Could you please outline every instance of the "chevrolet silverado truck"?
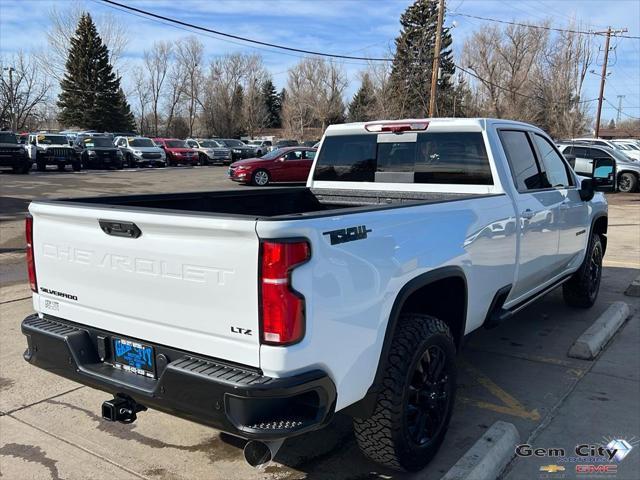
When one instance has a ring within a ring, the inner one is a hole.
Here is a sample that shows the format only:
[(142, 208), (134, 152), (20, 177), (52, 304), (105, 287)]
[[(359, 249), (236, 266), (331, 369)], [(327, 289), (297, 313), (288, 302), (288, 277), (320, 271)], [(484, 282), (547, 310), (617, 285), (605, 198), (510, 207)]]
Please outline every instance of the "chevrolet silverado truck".
[(598, 189), (611, 188), (615, 180), (615, 162), (596, 162), (593, 178), (579, 178), (544, 132), (528, 124), (492, 119), (425, 119), (333, 125), (327, 129), (305, 187), (81, 198), (31, 202), (26, 222), (28, 269), (35, 311), (21, 323), (28, 347), (23, 357), (31, 364), (114, 395), (101, 406), (106, 420), (132, 422), (147, 406), (246, 438), (245, 457), (254, 466), (270, 459), (284, 439), (324, 427), (338, 410), (352, 416), (357, 442), (369, 458), (398, 470), (421, 470), (441, 446), (452, 413), (456, 388), (455, 356), (469, 332), (503, 322), (543, 295), (561, 285), (566, 303), (579, 308), (592, 307), (598, 294), (607, 239), (607, 202)]

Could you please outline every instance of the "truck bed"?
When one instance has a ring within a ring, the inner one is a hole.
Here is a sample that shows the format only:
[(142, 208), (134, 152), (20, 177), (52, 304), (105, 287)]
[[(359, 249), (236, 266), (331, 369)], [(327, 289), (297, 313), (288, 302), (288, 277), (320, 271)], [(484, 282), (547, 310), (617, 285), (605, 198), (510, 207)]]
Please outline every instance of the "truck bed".
[[(459, 200), (486, 195), (445, 193), (401, 192), (383, 192), (379, 191), (312, 189), (304, 187), (286, 187), (284, 188), (233, 190), (223, 191), (113, 196), (61, 199), (53, 202), (76, 206), (83, 206), (106, 208), (149, 211), (159, 211), (168, 213), (225, 216), (267, 219), (272, 218), (282, 220), (288, 217), (296, 218), (332, 215), (338, 210), (342, 213), (361, 212), (367, 210), (375, 210), (410, 204), (439, 203), (445, 201)], [(37, 203), (50, 203), (45, 200)]]

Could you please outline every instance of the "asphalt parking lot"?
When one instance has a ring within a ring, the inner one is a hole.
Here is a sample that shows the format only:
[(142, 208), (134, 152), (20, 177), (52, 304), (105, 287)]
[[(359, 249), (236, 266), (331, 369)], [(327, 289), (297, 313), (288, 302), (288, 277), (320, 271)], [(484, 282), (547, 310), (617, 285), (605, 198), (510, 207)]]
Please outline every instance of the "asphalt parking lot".
[[(358, 450), (348, 419), (338, 414), (329, 428), (286, 441), (273, 464), (259, 472), (244, 464), (241, 447), (236, 440), (211, 429), (153, 411), (143, 412), (132, 426), (102, 422), (99, 409), (107, 394), (61, 379), (28, 365), (21, 357), (26, 345), (19, 324), (32, 309), (23, 261), (23, 216), (31, 198), (252, 188), (238, 185), (226, 179), (226, 166), (130, 171), (59, 173), (54, 171), (23, 176), (0, 175), (0, 329), (0, 476), (10, 479), (45, 478), (62, 479), (143, 478), (154, 479), (319, 478), (352, 479), (377, 478), (440, 478), (497, 419), (516, 425), (522, 441), (538, 447), (561, 447), (571, 450), (579, 443), (600, 442), (604, 437), (634, 439), (636, 448), (620, 465), (616, 479), (636, 480), (640, 471), (640, 419), (637, 408), (640, 403), (640, 319), (635, 312), (595, 361), (576, 360), (566, 356), (570, 345), (613, 301), (626, 301), (636, 313), (640, 299), (623, 295), (629, 284), (640, 274), (640, 194), (610, 195), (609, 241), (599, 299), (590, 311), (567, 308), (558, 289), (496, 329), (478, 331), (469, 336), (459, 362), (460, 373), (457, 403), (446, 442), (428, 469), (411, 477), (388, 471), (367, 460)], [(539, 472), (539, 466), (558, 462), (545, 458), (522, 458), (513, 461), (502, 477), (510, 480), (546, 478), (576, 478), (573, 472), (552, 475)]]

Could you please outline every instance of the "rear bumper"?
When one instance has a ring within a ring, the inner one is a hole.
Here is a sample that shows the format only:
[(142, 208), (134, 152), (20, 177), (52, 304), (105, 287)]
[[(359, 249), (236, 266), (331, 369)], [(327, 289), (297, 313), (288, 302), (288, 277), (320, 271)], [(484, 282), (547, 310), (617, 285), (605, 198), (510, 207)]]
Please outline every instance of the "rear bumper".
[(22, 332), (27, 337), (28, 347), (24, 354), (25, 360), (34, 365), (74, 381), (114, 394), (122, 393), (128, 395), (140, 404), (248, 439), (273, 439), (286, 438), (320, 428), (329, 422), (335, 410), (336, 393), (334, 384), (324, 371), (316, 370), (285, 378), (265, 377), (258, 369), (225, 363), (218, 360), (141, 341), (154, 347), (156, 363), (156, 380), (117, 369), (112, 363), (113, 333), (87, 327), (50, 316), (41, 318), (34, 313), (22, 321)]

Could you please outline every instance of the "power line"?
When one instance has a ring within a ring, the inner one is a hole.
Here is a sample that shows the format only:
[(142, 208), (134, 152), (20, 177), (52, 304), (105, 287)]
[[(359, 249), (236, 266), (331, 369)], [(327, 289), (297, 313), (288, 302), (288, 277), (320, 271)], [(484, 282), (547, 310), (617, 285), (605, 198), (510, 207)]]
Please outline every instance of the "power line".
[[(526, 27), (526, 28), (539, 29), (549, 31), (555, 31), (565, 33), (571, 33), (587, 35), (605, 36), (607, 32), (599, 32), (591, 30), (579, 30), (573, 29), (552, 27), (548, 26), (525, 23), (503, 20), (457, 12), (450, 12), (449, 16), (457, 16), (498, 23)], [(622, 38), (640, 39), (640, 36), (634, 36), (619, 34), (615, 36)]]
[[(640, 117), (633, 116), (628, 114), (624, 112), (620, 112), (623, 113), (621, 114), (632, 119), (639, 120), (640, 120)], [(618, 110), (618, 107), (617, 107), (607, 99), (605, 97), (604, 100), (606, 102), (612, 107), (617, 110)]]
[[(456, 64), (455, 67), (461, 71), (481, 81), (482, 83), (487, 84), (504, 91), (517, 95), (521, 97), (526, 98), (533, 100), (547, 100), (542, 97), (528, 95), (517, 91), (509, 89), (498, 84), (494, 83), (479, 76), (473, 72), (462, 67)], [(589, 103), (598, 100), (598, 98), (594, 98), (587, 100), (581, 100), (574, 103), (578, 103), (576, 104)], [(567, 102), (556, 102), (562, 104), (570, 104), (575, 102), (569, 101)]]
[(302, 49), (261, 41), (227, 33), (211, 29), (154, 13), (110, 0), (100, 0), (104, 3), (118, 7), (127, 11), (134, 12), (147, 16), (175, 24), (225, 37), (231, 38), (245, 42), (283, 50), (317, 56), (342, 59), (351, 60), (378, 61), (389, 62), (390, 58), (377, 58), (353, 56), (320, 52), (310, 50)]

